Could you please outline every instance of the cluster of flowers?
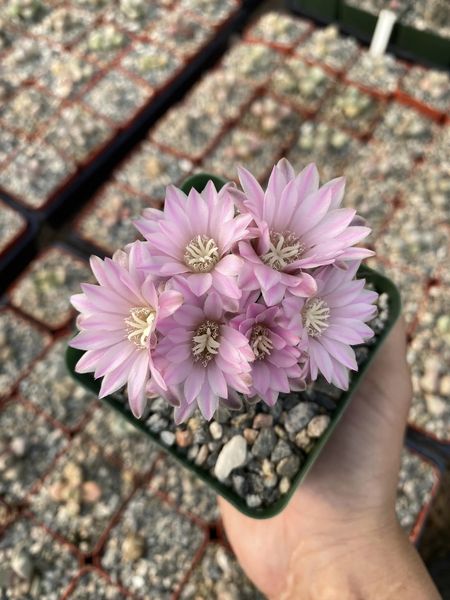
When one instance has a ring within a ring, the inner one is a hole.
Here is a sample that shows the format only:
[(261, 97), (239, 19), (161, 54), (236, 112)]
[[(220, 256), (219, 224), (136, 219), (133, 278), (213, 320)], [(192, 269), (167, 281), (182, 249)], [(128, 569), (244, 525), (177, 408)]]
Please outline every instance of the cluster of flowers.
[(365, 281), (355, 277), (360, 261), (373, 253), (355, 245), (370, 233), (352, 209), (340, 208), (345, 186), (344, 178), (337, 178), (320, 187), (317, 167), (312, 163), (297, 175), (288, 161), (283, 158), (273, 169), (265, 192), (247, 169), (239, 169), (242, 191), (230, 182), (218, 192), (210, 181), (201, 194), (194, 189), (187, 195), (172, 185), (167, 188), (164, 210), (146, 209), (135, 225), (146, 241), (136, 241), (106, 260), (93, 256), (90, 264), (99, 285), (82, 284), (83, 293), (72, 296), (71, 302), (80, 313), (76, 322), (80, 333), (70, 342), (72, 347), (86, 351), (77, 364), (77, 373), (94, 372), (95, 378), (102, 378), (100, 398), (126, 387), (132, 414), (141, 418), (148, 398), (159, 395), (173, 405), (176, 424), (185, 421), (198, 405), (205, 419), (211, 419), (220, 403), (238, 409), (244, 396), (274, 405), (280, 392), (303, 389), (321, 373), (327, 381), (342, 389), (348, 388), (349, 370), (358, 370), (352, 345), (361, 344), (374, 334), (366, 322), (375, 316), (377, 293), (364, 288)]

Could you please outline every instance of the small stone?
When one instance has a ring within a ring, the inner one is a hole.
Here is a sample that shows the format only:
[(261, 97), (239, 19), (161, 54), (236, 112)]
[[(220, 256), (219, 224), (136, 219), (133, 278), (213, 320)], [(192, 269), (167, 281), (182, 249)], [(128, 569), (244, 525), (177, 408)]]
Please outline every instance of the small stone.
[(11, 562), (11, 567), (16, 574), (23, 579), (30, 582), (33, 574), (34, 568), (32, 559), (29, 553), (26, 549), (22, 547), (16, 552), (12, 555)]
[(258, 413), (255, 417), (253, 421), (253, 429), (260, 429), (268, 427), (272, 427), (273, 423), (273, 417), (271, 414), (263, 413)]
[(70, 487), (76, 487), (80, 485), (83, 480), (83, 473), (81, 467), (76, 463), (72, 462), (68, 462), (65, 466), (63, 471), (63, 475)]
[(288, 457), (292, 455), (292, 451), (288, 443), (284, 440), (280, 439), (277, 443), (271, 455), (271, 461), (275, 463), (279, 462), (282, 459)]
[(232, 418), (231, 422), (232, 426), (239, 430), (241, 430), (247, 426), (249, 426), (251, 421), (251, 416), (247, 413), (242, 413)]
[(308, 435), (312, 438), (320, 438), (327, 428), (330, 422), (330, 416), (325, 414), (323, 415), (319, 415), (312, 418), (308, 425), (307, 430)]
[(439, 391), (439, 377), (441, 368), (441, 364), (439, 360), (435, 357), (431, 357), (425, 360), (425, 373), (420, 382), (422, 389), (426, 392), (433, 394)]
[(137, 560), (143, 556), (145, 548), (145, 540), (141, 536), (134, 534), (128, 534), (125, 539), (122, 546), (123, 556), (124, 560), (128, 562), (133, 562)]
[(254, 443), (252, 449), (252, 454), (260, 458), (265, 458), (270, 455), (275, 446), (277, 442), (277, 438), (275, 433), (272, 428), (268, 427), (261, 429), (259, 434)]
[(243, 432), (243, 435), (246, 440), (248, 444), (253, 445), (258, 435), (258, 431), (255, 430), (250, 428), (245, 428)]
[(238, 495), (243, 496), (244, 496), (246, 492), (247, 486), (245, 478), (241, 475), (233, 475), (232, 479), (232, 483), (233, 487)]
[(25, 456), (27, 449), (27, 443), (26, 438), (17, 436), (18, 437), (15, 437), (11, 440), (10, 445), (11, 450), (15, 456), (21, 458)]
[(187, 430), (177, 430), (175, 434), (176, 443), (179, 447), (183, 448), (187, 447), (191, 445), (193, 441), (193, 437), (192, 433), (190, 429), (185, 429)]
[(441, 378), (439, 390), (441, 395), (445, 397), (450, 397), (450, 375), (446, 375)]
[(88, 481), (83, 483), (82, 488), (82, 499), (83, 501), (91, 504), (96, 502), (100, 499), (102, 495), (102, 491), (99, 485), (94, 481)]
[(278, 477), (275, 473), (274, 465), (267, 459), (264, 459), (262, 465), (262, 470), (264, 477), (264, 487), (271, 488), (275, 487), (278, 481)]
[(275, 425), (274, 430), (277, 436), (282, 439), (287, 439), (287, 434), (285, 430), (282, 426), (278, 425)]
[(173, 432), (164, 430), (160, 433), (160, 437), (163, 443), (168, 446), (172, 446), (174, 444), (175, 440), (175, 435)]
[(295, 439), (295, 444), (300, 448), (303, 450), (308, 451), (310, 448), (312, 444), (311, 440), (308, 435), (307, 431), (307, 427), (296, 434)]
[(80, 514), (81, 508), (79, 501), (75, 498), (69, 498), (64, 506), (66, 512), (69, 516), (74, 517), (75, 517)]
[(211, 435), (214, 440), (220, 440), (223, 434), (223, 429), (222, 425), (221, 425), (215, 421), (214, 421), (209, 425), (209, 430)]
[(240, 435), (236, 435), (227, 442), (222, 449), (217, 459), (214, 471), (215, 476), (221, 481), (223, 481), (228, 477), (232, 470), (241, 466), (245, 463), (247, 456), (247, 444), (245, 438)]
[(188, 460), (189, 460), (193, 461), (196, 457), (198, 453), (199, 449), (199, 445), (197, 444), (193, 444), (189, 449), (187, 455)]
[(63, 500), (65, 487), (61, 482), (57, 481), (50, 486), (49, 490), (49, 494), (52, 499), (56, 502), (60, 502)]
[(291, 482), (290, 481), (287, 477), (283, 477), (280, 482), (279, 487), (279, 491), (281, 495), (286, 494), (289, 490), (291, 486)]
[(278, 463), (276, 470), (279, 475), (291, 479), (296, 475), (299, 469), (300, 465), (300, 460), (298, 456), (292, 454), (292, 456), (284, 458)]
[(293, 435), (305, 427), (316, 413), (317, 405), (309, 402), (301, 402), (288, 412), (285, 423), (285, 427), (288, 432)]
[(199, 451), (195, 459), (195, 464), (199, 466), (200, 466), (204, 464), (208, 456), (209, 452), (208, 446), (209, 445), (205, 444), (201, 446)]
[(425, 401), (428, 412), (432, 415), (438, 417), (444, 415), (447, 409), (448, 405), (447, 401), (433, 394), (425, 394)]
[(260, 506), (262, 502), (262, 500), (258, 495), (254, 494), (250, 494), (246, 496), (246, 502), (248, 507), (252, 508), (256, 508)]

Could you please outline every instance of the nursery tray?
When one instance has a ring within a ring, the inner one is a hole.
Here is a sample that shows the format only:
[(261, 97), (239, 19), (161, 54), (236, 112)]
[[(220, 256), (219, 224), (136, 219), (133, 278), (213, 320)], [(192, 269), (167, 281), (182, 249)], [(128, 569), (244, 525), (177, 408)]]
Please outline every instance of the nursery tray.
[[(414, 58), (445, 67), (450, 66), (450, 40), (446, 39), (431, 31), (422, 31), (404, 23), (400, 20), (395, 24), (390, 41), (390, 46), (406, 57)], [(378, 19), (378, 15), (370, 13), (358, 7), (347, 4), (345, 1), (340, 1), (338, 10), (340, 26), (345, 30), (367, 42), (371, 40)]]
[[(149, 437), (156, 444), (171, 455), (185, 467), (191, 471), (239, 510), (248, 516), (261, 519), (273, 517), (284, 509), (300, 484), (304, 479), (320, 453), (347, 408), (356, 389), (387, 335), (399, 316), (401, 307), (400, 295), (396, 287), (389, 279), (366, 266), (362, 266), (359, 270), (357, 276), (366, 279), (368, 283), (372, 284), (377, 292), (387, 294), (388, 298), (389, 315), (384, 329), (378, 336), (374, 344), (368, 347), (369, 351), (367, 359), (360, 367), (359, 371), (353, 374), (351, 378), (349, 389), (343, 393), (331, 418), (328, 428), (308, 455), (305, 461), (297, 473), (292, 479), (289, 491), (270, 506), (255, 508), (248, 507), (244, 500), (230, 487), (223, 484), (201, 467), (188, 460), (182, 452), (175, 447), (168, 447), (161, 440), (158, 434), (150, 431), (144, 421), (135, 418), (124, 403), (123, 397), (119, 394), (114, 394), (102, 400), (119, 413), (130, 423)], [(100, 388), (100, 380), (95, 380), (92, 374), (79, 374), (75, 372), (75, 365), (85, 352), (68, 347), (66, 354), (66, 361), (69, 372), (75, 380), (89, 390), (98, 395)], [(200, 191), (204, 188), (208, 180), (212, 180), (218, 190), (223, 185), (224, 180), (216, 176), (200, 173), (187, 179), (181, 188), (186, 192), (193, 187)]]

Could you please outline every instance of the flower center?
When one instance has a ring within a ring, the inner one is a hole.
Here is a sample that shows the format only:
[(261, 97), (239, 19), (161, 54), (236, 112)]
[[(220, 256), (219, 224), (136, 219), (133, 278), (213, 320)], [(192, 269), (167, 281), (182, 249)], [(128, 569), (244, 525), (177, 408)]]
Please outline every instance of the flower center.
[(130, 310), (130, 315), (125, 321), (128, 340), (134, 343), (141, 348), (146, 349), (148, 344), (148, 340), (153, 330), (155, 322), (156, 313), (151, 307), (135, 307)]
[(198, 235), (189, 242), (185, 249), (184, 259), (186, 265), (196, 272), (210, 272), (219, 260), (219, 250), (215, 240), (204, 235)]
[(273, 348), (273, 344), (270, 338), (270, 333), (269, 329), (261, 325), (256, 325), (258, 326), (253, 327), (250, 339), (250, 345), (257, 360), (264, 359), (268, 354), (269, 356)]
[(318, 337), (329, 327), (330, 308), (324, 300), (320, 298), (311, 298), (306, 301), (301, 312), (303, 324), (307, 332), (310, 337)]
[(195, 362), (199, 362), (206, 367), (210, 360), (216, 355), (217, 355), (220, 344), (218, 340), (220, 333), (219, 324), (210, 320), (206, 320), (198, 327), (192, 339), (192, 354)]
[(300, 258), (305, 249), (305, 247), (294, 233), (287, 231), (283, 232), (283, 233), (272, 231), (270, 233), (270, 241), (268, 251), (260, 257), (264, 263), (274, 269), (279, 271)]

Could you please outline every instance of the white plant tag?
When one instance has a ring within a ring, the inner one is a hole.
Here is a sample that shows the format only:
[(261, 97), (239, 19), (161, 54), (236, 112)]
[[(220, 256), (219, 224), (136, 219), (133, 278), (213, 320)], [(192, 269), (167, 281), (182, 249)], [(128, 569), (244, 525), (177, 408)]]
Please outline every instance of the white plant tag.
[(384, 54), (388, 45), (397, 16), (392, 10), (384, 9), (380, 11), (374, 33), (372, 38), (369, 52), (373, 56), (380, 56)]

